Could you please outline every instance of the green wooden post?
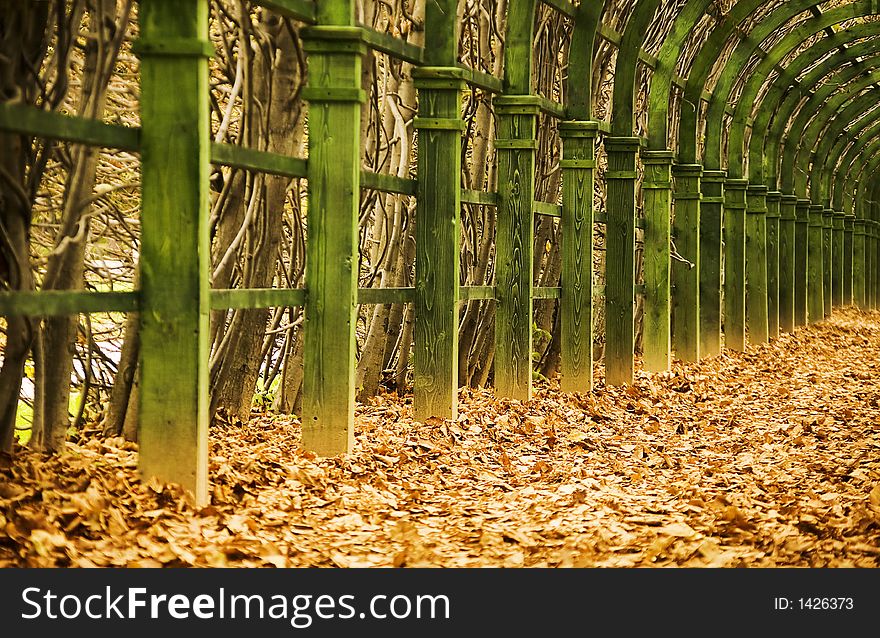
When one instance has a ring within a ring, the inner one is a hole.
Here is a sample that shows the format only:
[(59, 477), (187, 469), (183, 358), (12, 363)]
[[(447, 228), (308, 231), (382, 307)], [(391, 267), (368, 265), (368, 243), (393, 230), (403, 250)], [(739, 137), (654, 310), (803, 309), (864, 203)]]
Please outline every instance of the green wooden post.
[(745, 226), (746, 308), (747, 328), (750, 342), (755, 344), (764, 343), (769, 340), (767, 249), (767, 187), (762, 185), (749, 185), (747, 192), (746, 227)]
[(780, 203), (780, 236), (779, 259), (779, 326), (781, 331), (792, 332), (796, 326), (795, 317), (795, 296), (796, 264), (795, 260), (796, 250), (796, 216), (795, 211), (797, 199), (794, 195), (782, 195)]
[(780, 209), (782, 193), (775, 191), (767, 192), (766, 234), (767, 238), (767, 288), (768, 310), (768, 335), (770, 339), (776, 339), (779, 334), (779, 308), (780, 294), (779, 289), (781, 216)]
[(644, 177), (643, 184), (645, 218), (644, 225), (644, 272), (645, 294), (643, 322), (643, 366), (646, 371), (657, 372), (668, 370), (671, 364), (670, 285), (670, 230), (672, 195), (672, 166), (674, 154), (670, 151), (643, 151)]
[(795, 312), (795, 326), (807, 325), (807, 283), (808, 261), (808, 250), (809, 200), (798, 198), (796, 203), (795, 250), (794, 286)]
[(534, 232), (533, 210), (534, 194), (535, 155), (537, 149), (536, 130), (539, 102), (537, 97), (528, 95), (506, 95), (495, 98), (494, 102), (498, 119), (498, 137), (495, 142), (498, 158), (498, 192), (499, 196), (496, 249), (496, 287), (497, 299), (495, 329), (496, 349), (494, 363), (495, 387), (498, 395), (526, 401), (531, 397), (532, 379), (533, 272)]
[(140, 4), (140, 38), (136, 48), (141, 58), (140, 132), (142, 196), (140, 259), (141, 301), (140, 354), (139, 467), (141, 476), (179, 484), (192, 491), (198, 504), (208, 503), (208, 432), (209, 410), (208, 383), (208, 338), (210, 253), (208, 220), (209, 210), (209, 143), (208, 58), (213, 51), (208, 39), (208, 0), (151, 0)]
[(725, 346), (731, 350), (744, 351), (746, 339), (745, 330), (745, 212), (747, 207), (746, 192), (748, 181), (744, 179), (727, 179), (725, 183), (724, 232), (724, 307), (725, 311), (724, 324)]
[(702, 166), (698, 164), (677, 164), (673, 170), (675, 177), (675, 203), (673, 223), (673, 242), (678, 255), (687, 262), (676, 259), (672, 266), (673, 284), (673, 347), (678, 359), (689, 362), (698, 361), (701, 355), (700, 344), (700, 251), (701, 182)]
[(635, 289), (634, 238), (637, 168), (637, 159), (641, 139), (633, 137), (607, 137), (604, 142), (608, 157), (607, 184), (606, 249), (606, 331), (605, 366), (606, 384), (612, 386), (632, 384), (634, 368), (634, 299)]
[(841, 211), (834, 211), (833, 216), (833, 230), (832, 247), (831, 251), (833, 264), (832, 271), (832, 305), (839, 308), (843, 306), (844, 257), (844, 242), (845, 214)]
[(593, 315), (592, 311), (593, 285), (593, 241), (595, 158), (596, 139), (598, 135), (598, 122), (569, 121), (559, 123), (559, 131), (563, 141), (563, 157), (561, 164), (563, 182), (562, 237), (562, 259), (560, 311), (561, 343), (561, 391), (566, 392), (587, 392), (593, 388)]
[(430, 417), (453, 419), (457, 418), (458, 377), (458, 344), (460, 208), (461, 136), (465, 126), (461, 116), (461, 94), (466, 86), (460, 69), (444, 67), (422, 67), (412, 71), (419, 93), (419, 115), (415, 122), (418, 132), (418, 196), (416, 218), (416, 250), (414, 356), (414, 417), (421, 422)]
[(307, 299), (305, 307), (302, 429), (303, 447), (322, 456), (331, 456), (351, 451), (354, 441), (353, 428), (355, 385), (355, 330), (357, 310), (358, 221), (361, 165), (360, 118), (365, 95), (361, 87), (361, 59), (366, 50), (361, 29), (344, 24), (354, 16), (338, 3), (321, 3), (328, 19), (344, 25), (311, 27), (302, 31), (303, 46), (309, 55), (308, 84), (303, 96), (309, 103), (309, 142), (306, 277)]
[[(866, 227), (866, 304), (868, 309), (874, 309), (876, 305), (877, 259), (877, 221), (874, 219), (868, 219)], [(873, 206), (869, 203), (869, 209), (873, 213)]]
[(843, 246), (843, 271), (842, 288), (843, 294), (842, 305), (849, 306), (853, 304), (853, 246), (854, 216), (850, 213), (846, 213), (844, 219)]
[(860, 216), (853, 219), (853, 262), (852, 266), (853, 278), (853, 301), (858, 307), (863, 309), (867, 308), (865, 282), (866, 284), (866, 220)]
[(807, 253), (808, 257), (807, 272), (807, 318), (809, 323), (814, 323), (820, 321), (824, 318), (824, 287), (823, 218), (821, 205), (810, 205), (808, 209), (809, 220), (808, 229), (808, 244)]
[(833, 221), (834, 211), (829, 208), (824, 208), (822, 212), (823, 230), (823, 300), (824, 316), (827, 317), (831, 315), (832, 311), (832, 304), (833, 256)]
[(699, 237), (700, 256), (699, 261), (700, 343), (699, 347), (701, 356), (713, 356), (721, 353), (722, 283), (722, 227), (724, 196), (724, 184), (727, 174), (723, 171), (704, 171), (701, 184), (703, 198), (700, 204)]

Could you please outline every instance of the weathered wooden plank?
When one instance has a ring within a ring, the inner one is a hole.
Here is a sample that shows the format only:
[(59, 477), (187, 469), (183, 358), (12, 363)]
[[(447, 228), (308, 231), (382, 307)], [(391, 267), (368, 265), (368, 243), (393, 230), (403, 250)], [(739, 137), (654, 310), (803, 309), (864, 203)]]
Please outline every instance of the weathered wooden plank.
[(497, 193), (493, 192), (478, 191), (467, 189), (462, 189), (461, 194), (461, 199), (462, 203), (478, 205), (493, 206), (498, 206), (498, 197)]
[[(312, 27), (306, 32), (303, 46), (309, 54), (309, 77), (304, 96), (309, 102), (309, 203), (307, 221), (306, 301), (304, 331), (304, 358), (302, 434), (304, 448), (323, 456), (331, 456), (351, 450), (354, 442), (353, 424), (355, 387), (355, 330), (357, 306), (358, 223), (360, 187), (360, 115), (364, 96), (361, 90), (361, 59), (366, 49), (362, 39), (362, 30), (355, 27)], [(320, 20), (323, 11), (336, 24), (351, 24), (354, 6), (347, 2), (318, 5)]]
[(670, 228), (672, 213), (672, 173), (673, 153), (669, 151), (643, 151), (644, 177), (642, 184), (644, 203), (644, 279), (646, 290), (643, 320), (643, 366), (646, 371), (659, 372), (669, 369), (671, 362), (672, 338), (670, 292)]
[(565, 392), (587, 392), (593, 388), (593, 229), (595, 166), (595, 153), (598, 125), (593, 122), (563, 122), (558, 126), (563, 142), (563, 159), (561, 163), (563, 184), (561, 297), (559, 310), (560, 316), (561, 389)]
[(210, 147), (211, 155), (211, 162), (215, 164), (293, 178), (303, 178), (307, 176), (308, 169), (307, 160), (289, 157), (274, 153), (223, 143), (211, 143)]
[(768, 335), (771, 340), (779, 337), (779, 305), (780, 301), (779, 286), (781, 217), (780, 209), (782, 193), (772, 191), (767, 193), (766, 235), (767, 269), (767, 298), (768, 320)]
[(364, 25), (360, 25), (363, 30), (363, 37), (368, 46), (375, 50), (412, 64), (419, 65), (424, 64), (425, 52), (424, 48), (410, 43), (386, 33), (379, 32), (371, 28)]
[(495, 300), (495, 286), (463, 286), (459, 288), (459, 300), (464, 301), (491, 300)]
[(138, 292), (89, 292), (73, 290), (48, 290), (46, 291), (0, 291), (0, 316), (64, 316), (68, 315), (113, 312), (137, 312), (140, 305)]
[(810, 205), (808, 209), (808, 238), (807, 253), (808, 257), (807, 270), (807, 322), (812, 323), (820, 321), (824, 318), (824, 279), (823, 228), (822, 205)]
[(555, 300), (561, 298), (561, 287), (533, 287), (533, 299)]
[(492, 75), (476, 70), (465, 67), (462, 64), (457, 66), (464, 71), (464, 79), (470, 85), (492, 93), (502, 93), (504, 89), (504, 84), (502, 80)]
[(305, 289), (212, 289), (210, 293), (210, 308), (214, 310), (235, 309), (257, 309), (273, 307), (295, 307), (305, 305)]
[(746, 342), (745, 299), (745, 220), (747, 179), (727, 179), (725, 183), (724, 230), (724, 331), (725, 347), (738, 351), (744, 351)]
[(416, 289), (413, 287), (401, 287), (399, 288), (359, 288), (357, 292), (357, 304), (362, 305), (403, 304), (415, 302)]
[[(434, 67), (430, 75), (431, 81), (421, 85), (419, 68), (413, 72), (419, 92), (419, 121), (433, 119), (447, 123), (445, 128), (419, 128), (418, 181), (419, 187), (416, 217), (416, 266), (414, 376), (414, 417), (421, 422), (431, 417), (454, 420), (457, 416), (458, 383), (459, 261), (461, 195), (460, 182), (462, 142), (461, 97), (465, 84), (457, 70), (450, 68), (445, 73)], [(448, 79), (447, 88), (437, 88), (437, 79)]]
[(832, 280), (831, 284), (832, 288), (832, 307), (843, 307), (844, 249), (845, 214), (841, 211), (834, 211), (833, 215), (832, 242)]
[(535, 214), (544, 216), (555, 217), (557, 218), (562, 216), (562, 205), (539, 201), (535, 201), (533, 204), (533, 210)]
[(394, 193), (413, 196), (417, 194), (418, 188), (417, 180), (399, 177), (392, 175), (376, 173), (371, 171), (361, 171), (361, 189), (370, 189), (382, 192)]
[(779, 326), (781, 331), (792, 332), (796, 325), (795, 319), (796, 237), (796, 212), (797, 197), (793, 195), (783, 195), (780, 202), (779, 272)]
[(832, 289), (833, 269), (833, 219), (834, 211), (829, 208), (824, 208), (822, 212), (822, 226), (823, 230), (822, 234), (823, 268), (822, 272), (823, 280), (823, 308), (824, 316), (827, 317), (832, 314), (832, 299), (833, 293)]
[(0, 103), (0, 129), (40, 137), (128, 151), (138, 151), (140, 144), (140, 132), (138, 128), (106, 124), (100, 121), (48, 111), (30, 106)]
[(632, 384), (634, 368), (634, 299), (635, 291), (634, 248), (634, 220), (636, 199), (637, 157), (640, 146), (640, 138), (628, 137), (607, 137), (604, 142), (608, 157), (607, 184), (606, 257), (606, 344), (605, 355), (606, 385)]
[(849, 306), (853, 304), (853, 244), (854, 216), (846, 212), (844, 220), (843, 251), (842, 305)]
[(198, 504), (208, 503), (208, 385), (210, 240), (208, 219), (209, 203), (210, 145), (207, 47), (208, 35), (208, 0), (152, 0), (139, 5), (140, 37), (147, 41), (161, 43), (164, 39), (191, 44), (180, 48), (203, 53), (155, 53), (153, 48), (141, 50), (141, 119), (142, 199), (140, 261), (141, 301), (140, 356), (139, 467), (142, 477), (177, 483), (192, 491)]
[(672, 330), (673, 348), (678, 359), (689, 362), (696, 362), (701, 358), (700, 337), (700, 310), (702, 303), (700, 296), (701, 248), (700, 243), (702, 168), (699, 164), (680, 164), (675, 166), (674, 216), (672, 228), (672, 240), (678, 257), (672, 264)]
[(496, 303), (494, 376), (496, 392), (501, 396), (527, 401), (531, 397), (532, 381), (532, 355), (534, 223), (533, 218), (537, 115), (539, 111), (537, 98), (528, 95), (496, 97), (495, 104), (499, 119), (498, 137), (496, 144), (498, 159), (498, 179), (499, 199), (496, 241)]
[(749, 185), (747, 192), (747, 204), (745, 224), (746, 308), (747, 329), (749, 342), (756, 344), (764, 343), (769, 340), (767, 250), (767, 187), (762, 185)]
[(704, 171), (701, 183), (701, 187), (703, 198), (700, 204), (699, 237), (699, 288), (700, 314), (699, 347), (701, 356), (715, 356), (721, 352), (722, 302), (722, 226), (725, 171)]
[(801, 326), (806, 325), (808, 316), (807, 307), (808, 272), (809, 214), (809, 200), (798, 198), (795, 207), (796, 218), (795, 223), (795, 259), (794, 276), (795, 326)]

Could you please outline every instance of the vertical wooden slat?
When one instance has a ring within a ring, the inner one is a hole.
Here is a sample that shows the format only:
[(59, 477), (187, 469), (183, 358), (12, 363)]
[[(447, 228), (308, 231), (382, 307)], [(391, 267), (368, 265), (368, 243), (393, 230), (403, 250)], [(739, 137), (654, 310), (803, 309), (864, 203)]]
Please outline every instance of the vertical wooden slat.
[(141, 58), (141, 117), (142, 203), (140, 256), (141, 310), (140, 353), (139, 467), (141, 475), (179, 484), (193, 492), (199, 505), (208, 502), (208, 388), (209, 236), (209, 141), (208, 60), (211, 48), (208, 42), (208, 0), (151, 0), (140, 4), (140, 39), (136, 48)]
[(675, 202), (673, 228), (673, 241), (678, 257), (672, 264), (673, 297), (673, 347), (677, 358), (690, 362), (698, 361), (701, 355), (700, 344), (700, 293), (701, 251), (700, 240), (701, 206), (701, 185), (702, 167), (697, 164), (681, 164), (674, 167), (675, 183)]
[(844, 255), (844, 239), (845, 217), (843, 211), (834, 211), (833, 215), (832, 244), (831, 255), (832, 253), (832, 307), (843, 307)]
[(842, 305), (849, 306), (853, 304), (853, 244), (854, 216), (846, 212), (844, 220), (843, 245), (843, 269), (842, 292), (843, 296)]
[(533, 215), (535, 156), (537, 147), (536, 130), (539, 102), (536, 97), (527, 95), (505, 95), (494, 100), (499, 120), (496, 144), (498, 159), (498, 189), (499, 197), (496, 248), (496, 285), (497, 297), (495, 331), (496, 347), (494, 365), (495, 388), (498, 395), (526, 401), (531, 397), (532, 382), (533, 264), (534, 224)]
[(593, 388), (593, 317), (592, 308), (593, 286), (593, 207), (596, 139), (599, 125), (595, 122), (572, 121), (559, 123), (559, 131), (563, 141), (563, 158), (561, 164), (563, 183), (561, 296), (560, 300), (561, 356), (561, 390), (565, 392), (587, 392)]
[(795, 265), (794, 272), (795, 326), (807, 325), (807, 288), (808, 266), (808, 250), (809, 200), (798, 198), (795, 207), (796, 218), (795, 225)]
[(674, 155), (671, 151), (643, 151), (644, 177), (643, 184), (645, 218), (644, 225), (644, 278), (645, 290), (643, 324), (643, 366), (646, 371), (659, 372), (669, 369), (671, 362), (671, 276), (670, 251), (672, 203), (672, 166)]
[(795, 259), (796, 251), (796, 215), (795, 211), (797, 199), (794, 195), (783, 195), (780, 204), (779, 273), (779, 325), (780, 331), (791, 332), (795, 327), (795, 283), (796, 263)]
[(808, 226), (807, 301), (807, 319), (810, 324), (820, 321), (824, 318), (824, 260), (823, 245), (824, 241), (822, 205), (810, 205), (808, 210), (809, 220)]
[[(309, 54), (308, 84), (303, 97), (309, 101), (309, 144), (306, 273), (307, 300), (305, 304), (302, 427), (303, 447), (322, 456), (331, 456), (350, 451), (354, 443), (355, 351), (355, 329), (357, 309), (358, 221), (361, 164), (360, 115), (365, 96), (361, 88), (361, 57), (366, 50), (360, 29), (350, 26), (320, 26), (302, 30), (303, 47)], [(351, 15), (338, 3), (319, 3), (319, 19), (323, 8), (335, 21), (347, 20)]]
[(724, 330), (725, 347), (742, 352), (745, 348), (745, 220), (747, 179), (727, 179), (725, 183), (724, 234)]
[(464, 126), (461, 116), (461, 94), (465, 84), (460, 69), (441, 67), (425, 67), (413, 70), (419, 94), (419, 115), (415, 123), (418, 133), (418, 196), (416, 218), (416, 250), (414, 356), (414, 417), (421, 421), (431, 417), (454, 419), (457, 415), (458, 379), (458, 312), (460, 219), (461, 197), (461, 136)]
[(749, 341), (756, 344), (765, 343), (769, 338), (767, 252), (767, 187), (762, 185), (749, 185), (747, 192), (747, 205), (745, 223), (746, 309), (747, 328)]
[(852, 291), (854, 304), (863, 309), (867, 308), (865, 287), (866, 277), (866, 219), (857, 216), (853, 221), (854, 230), (853, 233), (853, 263), (852, 267), (853, 277)]
[(832, 314), (832, 299), (833, 293), (832, 289), (833, 271), (833, 210), (826, 208), (822, 210), (823, 233), (823, 310), (825, 318)]
[(701, 183), (703, 197), (700, 206), (699, 241), (700, 255), (699, 260), (700, 338), (700, 353), (702, 357), (718, 355), (721, 351), (722, 301), (722, 261), (721, 257), (722, 243), (722, 227), (725, 171), (704, 171)]
[(610, 137), (604, 140), (608, 158), (607, 183), (606, 253), (606, 333), (605, 366), (606, 384), (613, 386), (632, 383), (634, 370), (634, 304), (635, 282), (634, 257), (634, 233), (637, 178), (637, 159), (640, 142), (639, 138), (629, 137)]
[(780, 299), (779, 288), (781, 215), (780, 210), (781, 192), (767, 192), (766, 234), (767, 238), (767, 289), (768, 311), (768, 335), (770, 339), (776, 339), (779, 334), (779, 307)]

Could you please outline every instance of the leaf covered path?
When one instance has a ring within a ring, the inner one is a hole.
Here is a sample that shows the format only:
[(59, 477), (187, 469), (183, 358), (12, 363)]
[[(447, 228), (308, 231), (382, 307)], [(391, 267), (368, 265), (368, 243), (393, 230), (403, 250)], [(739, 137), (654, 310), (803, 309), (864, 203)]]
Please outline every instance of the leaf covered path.
[(137, 483), (135, 445), (88, 436), (52, 459), (19, 448), (14, 467), (0, 471), (0, 566), (613, 566), (880, 566), (880, 314), (845, 309), (823, 324), (804, 328), (742, 354), (730, 353), (660, 375), (640, 375), (634, 386), (572, 396), (542, 386), (529, 404), (495, 399), (490, 392), (464, 392), (459, 421), (412, 424), (408, 402), (389, 395), (359, 409), (356, 453), (336, 459), (317, 459), (299, 449), (299, 424), (289, 418), (256, 417), (245, 426), (215, 425), (212, 434), (212, 505), (196, 510), (173, 488)]

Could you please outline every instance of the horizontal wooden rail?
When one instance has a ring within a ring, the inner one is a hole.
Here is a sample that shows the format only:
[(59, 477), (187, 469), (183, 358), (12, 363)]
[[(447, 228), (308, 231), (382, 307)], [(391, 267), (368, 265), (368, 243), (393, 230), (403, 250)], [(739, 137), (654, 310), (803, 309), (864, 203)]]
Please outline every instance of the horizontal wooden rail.
[(396, 58), (416, 65), (420, 65), (424, 63), (424, 48), (416, 45), (411, 44), (399, 38), (379, 32), (362, 24), (358, 26), (362, 29), (365, 42), (373, 49), (389, 55)]
[(469, 84), (493, 93), (503, 93), (504, 85), (502, 80), (490, 74), (467, 67), (459, 63), (458, 68), (465, 72), (464, 76), (464, 80)]
[(479, 191), (467, 189), (462, 189), (461, 194), (461, 203), (490, 206), (498, 206), (498, 195), (494, 192)]
[(314, 0), (252, 0), (253, 3), (263, 6), (285, 17), (291, 18), (311, 24), (316, 23), (316, 5)]
[(0, 292), (0, 316), (60, 316), (112, 312), (130, 312), (139, 310), (139, 292), (103, 292), (68, 290), (50, 290), (48, 291), (8, 291)]
[(538, 201), (533, 202), (533, 209), (536, 214), (544, 216), (554, 217), (558, 218), (562, 216), (562, 207), (561, 205)]
[(30, 106), (0, 103), (0, 129), (43, 138), (54, 139), (100, 147), (130, 151), (138, 151), (140, 133), (138, 128), (107, 124), (100, 121), (45, 110)]
[(494, 300), (495, 298), (495, 286), (463, 286), (459, 288), (459, 298), (463, 301)]
[(303, 178), (307, 176), (307, 160), (282, 155), (229, 144), (211, 143), (211, 161), (215, 164), (294, 178)]
[(273, 307), (285, 307), (302, 306), (305, 302), (305, 289), (215, 289), (210, 292), (210, 305), (212, 310), (239, 309), (257, 309)]
[(535, 287), (533, 290), (533, 299), (559, 299), (561, 295), (561, 287)]
[(367, 189), (371, 189), (383, 192), (394, 193), (413, 196), (417, 194), (418, 183), (416, 179), (401, 178), (396, 176), (371, 172), (372, 171), (361, 171), (361, 187)]
[(390, 304), (413, 303), (415, 296), (415, 289), (411, 287), (404, 287), (400, 288), (360, 288), (357, 295), (358, 303), (362, 305)]
[(567, 0), (542, 0), (543, 3), (569, 18), (575, 18), (578, 8), (571, 2)]

